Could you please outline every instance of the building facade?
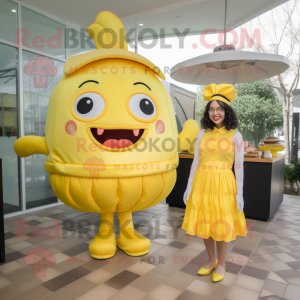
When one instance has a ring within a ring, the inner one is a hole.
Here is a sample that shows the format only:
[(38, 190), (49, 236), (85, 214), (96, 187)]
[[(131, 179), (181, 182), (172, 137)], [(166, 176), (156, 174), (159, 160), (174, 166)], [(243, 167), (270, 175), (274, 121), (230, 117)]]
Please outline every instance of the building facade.
[(20, 137), (33, 134), (39, 136), (44, 136), (44, 131), (49, 98), (51, 92), (63, 75), (63, 67), (67, 57), (95, 49), (93, 41), (86, 33), (86, 29), (80, 29), (54, 17), (15, 1), (5, 0), (0, 0), (0, 144), (0, 157), (2, 161), (4, 208), (5, 217), (11, 216), (43, 208), (60, 204), (49, 183), (49, 175), (44, 168), (45, 155), (34, 155), (24, 159), (18, 158), (14, 151), (14, 142)]

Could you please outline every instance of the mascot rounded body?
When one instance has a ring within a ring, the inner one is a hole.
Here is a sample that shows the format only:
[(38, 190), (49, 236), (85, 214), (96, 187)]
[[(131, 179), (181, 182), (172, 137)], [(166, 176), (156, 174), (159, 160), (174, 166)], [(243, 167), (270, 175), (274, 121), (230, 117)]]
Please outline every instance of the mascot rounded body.
[[(177, 139), (178, 135), (172, 100), (157, 76), (164, 79), (164, 75), (149, 61), (143, 57), (127, 50), (127, 41), (121, 41), (120, 29), (124, 31), (122, 23), (115, 15), (109, 12), (102, 12), (97, 17), (95, 23), (88, 28), (88, 33), (94, 38), (97, 50), (71, 57), (67, 61), (64, 68), (65, 75), (51, 93), (46, 121), (45, 138), (30, 136), (23, 137), (15, 142), (15, 151), (19, 156), (24, 157), (39, 153), (47, 155), (45, 166), (46, 171), (50, 173), (50, 183), (57, 197), (67, 205), (80, 211), (100, 213), (100, 225), (99, 232), (89, 246), (91, 256), (98, 259), (104, 259), (114, 256), (117, 246), (129, 255), (140, 256), (149, 252), (150, 241), (133, 229), (132, 212), (146, 209), (163, 201), (171, 191), (176, 181), (176, 168), (178, 164)], [(117, 241), (113, 230), (114, 211), (118, 213), (120, 232)], [(117, 34), (101, 34), (103, 40), (99, 41), (99, 31), (108, 32), (108, 28)]]

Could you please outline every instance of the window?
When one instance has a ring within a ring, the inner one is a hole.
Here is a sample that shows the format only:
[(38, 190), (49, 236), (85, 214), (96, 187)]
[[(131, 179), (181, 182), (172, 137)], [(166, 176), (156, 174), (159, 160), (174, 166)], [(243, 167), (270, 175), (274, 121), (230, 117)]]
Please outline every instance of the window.
[(3, 189), (4, 205), (4, 213), (12, 213), (21, 210), (19, 192), (19, 169), (18, 158), (14, 151), (14, 144), (18, 137), (18, 112), (17, 89), (17, 50), (13, 47), (2, 44), (0, 44), (0, 54), (1, 52), (0, 61), (0, 157), (2, 161)]
[(86, 29), (82, 29), (82, 31), (79, 31), (75, 29), (71, 28), (69, 28), (67, 32), (67, 37), (66, 46), (68, 49), (68, 57), (79, 54), (96, 49), (95, 44), (93, 40), (87, 33)]
[(63, 59), (65, 58), (65, 25), (58, 22), (40, 14), (29, 9), (25, 7), (22, 7), (22, 13), (21, 11), (22, 21), (22, 28), (20, 34), (22, 37), (21, 41), (24, 48), (37, 50)]
[(0, 39), (11, 42), (15, 43), (15, 31), (17, 27), (17, 4), (11, 1), (5, 0), (0, 0)]
[[(24, 135), (35, 135), (45, 137), (44, 133), (46, 118), (50, 95), (52, 91), (63, 75), (63, 69), (64, 63), (50, 58), (31, 53), (27, 51), (23, 51), (23, 87), (24, 91), (23, 95), (24, 107)], [(44, 164), (46, 157), (43, 155), (37, 154), (26, 158), (25, 163), (26, 209), (57, 202), (57, 199), (50, 185), (49, 178), (49, 174), (45, 170)]]

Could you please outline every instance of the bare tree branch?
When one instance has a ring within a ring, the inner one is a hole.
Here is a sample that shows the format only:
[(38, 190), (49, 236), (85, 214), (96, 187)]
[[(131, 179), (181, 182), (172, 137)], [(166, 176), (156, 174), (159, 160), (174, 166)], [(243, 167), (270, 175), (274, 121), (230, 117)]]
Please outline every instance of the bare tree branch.
[[(249, 43), (248, 48), (253, 45), (254, 51), (262, 53), (274, 53), (282, 55), (290, 59), (290, 67), (284, 72), (267, 80), (268, 85), (274, 89), (282, 101), (282, 105), (284, 122), (283, 128), (285, 141), (287, 158), (286, 162), (288, 162), (290, 151), (290, 120), (292, 116), (293, 108), (293, 100), (292, 93), (297, 88), (300, 81), (300, 4), (300, 0), (291, 0), (260, 16), (247, 23), (246, 28), (250, 26), (251, 32), (249, 39), (251, 43)], [(263, 45), (258, 45), (258, 38), (254, 42), (255, 35), (252, 34), (252, 28), (254, 28), (259, 26)]]
[[(285, 30), (287, 27), (287, 26), (291, 19), (292, 13), (285, 12), (288, 14), (288, 18), (284, 26), (281, 34), (280, 39), (278, 44), (277, 53), (277, 55), (279, 51), (279, 47), (283, 37)], [(296, 1), (295, 1), (293, 9), (294, 9), (296, 5)], [(284, 6), (283, 5), (282, 9), (285, 10)], [(281, 20), (281, 18), (278, 19)]]
[(276, 89), (283, 95), (282, 92), (281, 88), (271, 84), (271, 83), (268, 79), (267, 81), (269, 86), (270, 86)]

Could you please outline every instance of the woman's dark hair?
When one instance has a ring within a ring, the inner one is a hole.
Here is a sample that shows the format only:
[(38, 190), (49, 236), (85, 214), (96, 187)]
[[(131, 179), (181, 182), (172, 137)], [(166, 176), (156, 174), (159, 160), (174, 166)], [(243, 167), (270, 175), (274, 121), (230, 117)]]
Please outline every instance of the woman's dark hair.
[[(229, 105), (222, 101), (218, 100), (216, 100), (221, 107), (222, 107), (225, 112), (224, 125), (227, 130), (234, 129), (238, 126), (238, 121), (235, 112)], [(203, 129), (213, 129), (215, 125), (215, 124), (209, 117), (209, 112), (211, 101), (209, 101), (205, 108), (204, 116), (203, 117), (200, 122)]]

